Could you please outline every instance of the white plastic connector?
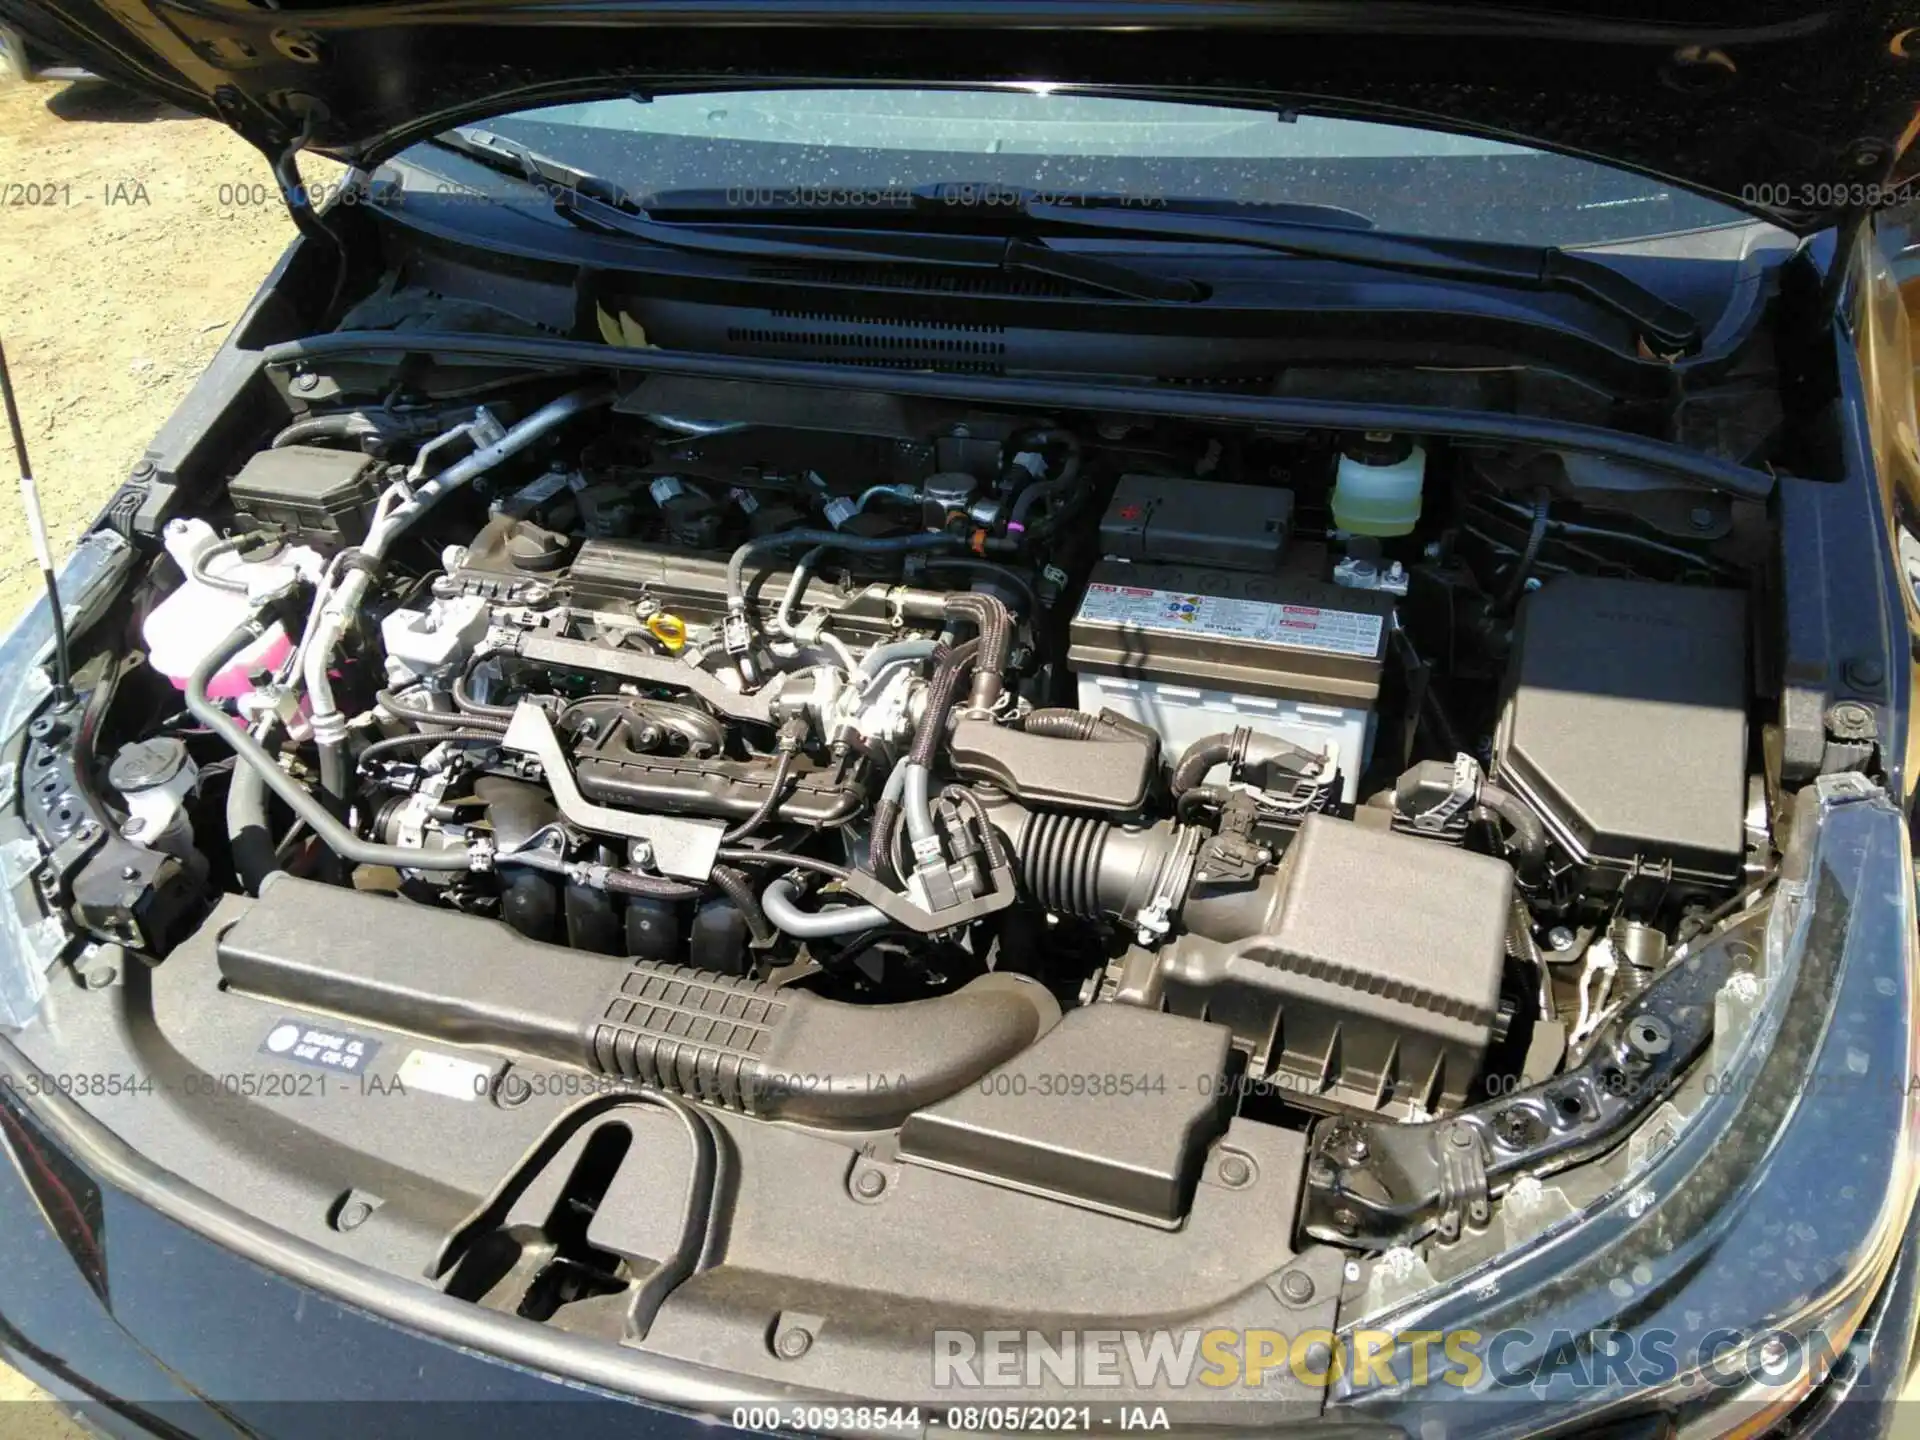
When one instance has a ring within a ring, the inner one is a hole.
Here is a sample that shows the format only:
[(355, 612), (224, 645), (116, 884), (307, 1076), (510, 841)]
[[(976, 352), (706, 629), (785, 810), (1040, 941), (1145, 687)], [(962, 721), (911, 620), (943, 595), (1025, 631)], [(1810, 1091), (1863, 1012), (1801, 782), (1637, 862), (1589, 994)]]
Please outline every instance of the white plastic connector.
[(391, 612), (382, 620), (381, 633), (389, 678), (395, 685), (442, 673), (465, 660), (487, 635), (490, 623), (489, 603), (477, 596), (436, 599), (424, 610), (404, 609)]

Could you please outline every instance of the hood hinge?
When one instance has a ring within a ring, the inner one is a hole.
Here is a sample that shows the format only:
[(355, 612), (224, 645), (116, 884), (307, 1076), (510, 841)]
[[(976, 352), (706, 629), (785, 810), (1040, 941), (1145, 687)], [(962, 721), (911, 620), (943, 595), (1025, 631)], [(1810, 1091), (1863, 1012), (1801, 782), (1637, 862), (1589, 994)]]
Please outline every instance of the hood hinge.
[(269, 107), (231, 85), (218, 88), (213, 97), (228, 125), (266, 157), (283, 202), (296, 229), (304, 237), (333, 251), (344, 276), (345, 254), (338, 237), (315, 210), (301, 176), (297, 156), (310, 140), (315, 126), (327, 116), (327, 107), (318, 97), (290, 91), (276, 97), (276, 105)]

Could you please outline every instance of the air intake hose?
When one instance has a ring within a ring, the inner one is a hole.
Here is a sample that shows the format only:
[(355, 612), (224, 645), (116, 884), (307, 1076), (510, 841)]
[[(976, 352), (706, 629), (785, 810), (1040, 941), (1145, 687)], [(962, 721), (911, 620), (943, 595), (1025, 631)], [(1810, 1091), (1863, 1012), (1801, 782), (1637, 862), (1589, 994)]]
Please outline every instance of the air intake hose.
[(1071, 812), (1031, 811), (1009, 800), (989, 806), (992, 823), (1006, 837), (1022, 887), (1039, 904), (1055, 913), (1089, 919), (1113, 918), (1159, 932), (1185, 899), (1203, 830), (1167, 821), (1140, 827), (1118, 825), (1095, 816)]
[(937, 998), (887, 1005), (851, 1005), (801, 991), (669, 964), (636, 960), (619, 966), (573, 950), (532, 941), (499, 923), (280, 875), (217, 940), (218, 967), (228, 986), (289, 1005), (456, 1043), (498, 1048), (645, 1084), (725, 1109), (822, 1126), (859, 1129), (890, 1127), (914, 1110), (958, 1092), (1031, 1044), (1059, 1019), (1058, 1005), (1038, 981), (992, 973)]

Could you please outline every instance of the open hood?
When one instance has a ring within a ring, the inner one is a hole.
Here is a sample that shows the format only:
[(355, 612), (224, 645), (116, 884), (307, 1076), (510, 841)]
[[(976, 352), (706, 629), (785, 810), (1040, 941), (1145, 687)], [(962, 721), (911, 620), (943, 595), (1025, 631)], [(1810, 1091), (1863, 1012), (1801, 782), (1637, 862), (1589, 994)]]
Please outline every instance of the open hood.
[(783, 83), (1044, 81), (1067, 86), (1411, 121), (1584, 155), (1710, 194), (1804, 234), (1830, 225), (1848, 210), (1894, 206), (1905, 200), (1920, 98), (1920, 8), (1909, 4), (1631, 0), (1590, 10), (1497, 3), (1275, 3), (1271, 0), (921, 0), (903, 5), (879, 0), (411, 0), (407, 3), (251, 4), (241, 0), (0, 0), (0, 16), (102, 75), (224, 121), (272, 154), (296, 144), (363, 165), (456, 123), (560, 98)]

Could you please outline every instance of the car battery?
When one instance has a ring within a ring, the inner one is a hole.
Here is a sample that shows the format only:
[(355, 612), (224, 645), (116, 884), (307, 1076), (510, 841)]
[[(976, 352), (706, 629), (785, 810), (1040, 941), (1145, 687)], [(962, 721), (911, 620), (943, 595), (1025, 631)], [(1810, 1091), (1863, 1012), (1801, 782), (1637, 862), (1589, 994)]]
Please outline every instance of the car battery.
[(1071, 622), (1068, 657), (1084, 710), (1113, 709), (1158, 731), (1169, 765), (1197, 738), (1243, 726), (1338, 758), (1343, 804), (1355, 803), (1359, 776), (1370, 754), (1375, 709), (1386, 657), (1394, 596), (1346, 588), (1317, 577), (1324, 555), (1315, 547), (1299, 547), (1271, 572), (1105, 560), (1094, 567)]

